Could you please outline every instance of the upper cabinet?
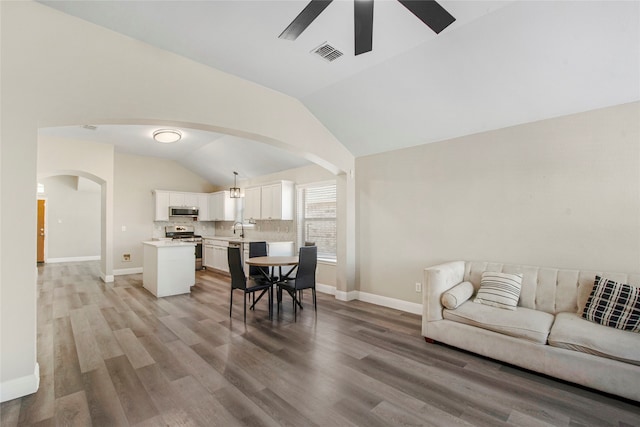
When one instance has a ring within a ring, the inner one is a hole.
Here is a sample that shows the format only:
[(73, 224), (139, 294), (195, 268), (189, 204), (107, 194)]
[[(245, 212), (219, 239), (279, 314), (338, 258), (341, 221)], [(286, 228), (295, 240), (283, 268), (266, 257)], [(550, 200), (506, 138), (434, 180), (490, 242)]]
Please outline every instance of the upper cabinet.
[(250, 219), (277, 220), (293, 220), (294, 210), (294, 183), (291, 181), (279, 181), (279, 182), (258, 187), (253, 187), (245, 189), (245, 210), (244, 219)]
[(262, 219), (261, 214), (261, 187), (251, 187), (245, 189), (244, 206), (244, 220), (253, 220)]
[(203, 221), (208, 221), (212, 220), (209, 207), (209, 194), (203, 193), (199, 193), (177, 192), (161, 190), (153, 190), (155, 202), (155, 221), (169, 221), (169, 207), (176, 206), (182, 206), (197, 207), (199, 211), (198, 216), (198, 220)]
[(197, 195), (198, 202), (196, 206), (198, 206), (199, 210), (198, 215), (198, 221), (210, 221), (212, 220), (210, 212), (210, 202), (209, 204), (210, 195), (203, 193)]
[(231, 199), (229, 191), (220, 191), (209, 195), (209, 220), (216, 221), (231, 221), (235, 220), (235, 215), (236, 199)]
[(166, 191), (158, 190), (154, 190), (155, 208), (155, 221), (169, 221), (169, 206), (171, 206), (170, 201), (170, 192)]

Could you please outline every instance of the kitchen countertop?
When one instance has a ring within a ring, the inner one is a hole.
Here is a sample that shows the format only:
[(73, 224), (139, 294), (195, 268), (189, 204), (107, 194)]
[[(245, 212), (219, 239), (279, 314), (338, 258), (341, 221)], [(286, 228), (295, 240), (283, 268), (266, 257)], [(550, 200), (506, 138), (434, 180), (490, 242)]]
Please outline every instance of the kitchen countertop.
[(197, 244), (194, 242), (188, 242), (172, 240), (159, 240), (155, 241), (143, 241), (142, 243), (145, 245), (154, 246), (158, 248), (163, 247), (167, 247), (190, 246), (194, 246)]

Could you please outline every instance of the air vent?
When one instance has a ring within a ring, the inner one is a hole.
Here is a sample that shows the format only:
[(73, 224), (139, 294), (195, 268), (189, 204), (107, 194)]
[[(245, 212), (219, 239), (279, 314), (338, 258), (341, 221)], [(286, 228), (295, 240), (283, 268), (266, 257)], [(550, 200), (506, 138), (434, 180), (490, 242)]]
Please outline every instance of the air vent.
[(88, 130), (92, 130), (93, 131), (97, 130), (97, 126), (93, 125), (81, 125), (81, 128)]
[(312, 51), (312, 53), (316, 54), (322, 58), (326, 61), (331, 62), (343, 55), (343, 53), (332, 46), (325, 42), (321, 45)]

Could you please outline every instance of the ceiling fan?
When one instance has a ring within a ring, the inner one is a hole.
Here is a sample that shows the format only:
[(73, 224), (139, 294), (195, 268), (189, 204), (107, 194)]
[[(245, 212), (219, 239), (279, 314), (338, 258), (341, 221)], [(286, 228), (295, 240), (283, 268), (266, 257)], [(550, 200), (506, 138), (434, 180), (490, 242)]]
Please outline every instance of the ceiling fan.
[[(455, 18), (434, 0), (397, 0), (437, 34), (454, 22)], [(355, 52), (356, 56), (372, 50), (373, 13), (374, 0), (354, 0)], [(320, 15), (333, 0), (311, 0), (307, 5), (280, 35), (280, 39), (294, 40)]]

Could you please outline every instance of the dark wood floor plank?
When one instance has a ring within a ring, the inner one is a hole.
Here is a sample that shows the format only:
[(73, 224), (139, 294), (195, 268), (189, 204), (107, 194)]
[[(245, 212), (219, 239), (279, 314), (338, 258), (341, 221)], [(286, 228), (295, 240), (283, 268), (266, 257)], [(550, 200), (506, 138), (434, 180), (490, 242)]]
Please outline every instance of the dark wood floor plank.
[(140, 342), (155, 361), (162, 374), (170, 381), (189, 375), (189, 372), (182, 363), (166, 346), (156, 335), (150, 335), (137, 338)]
[(131, 365), (125, 355), (105, 360), (106, 366), (123, 409), (127, 418), (131, 424), (135, 424), (160, 414), (136, 374), (135, 370)]
[(120, 345), (132, 366), (135, 370), (136, 369), (156, 363), (154, 360), (131, 330), (132, 329), (120, 329), (113, 332)]
[(53, 323), (54, 343), (54, 383), (55, 397), (59, 398), (82, 390), (82, 383), (80, 367), (78, 359), (75, 341), (73, 334), (69, 317), (56, 318)]
[(83, 374), (83, 382), (93, 426), (123, 426), (128, 425), (128, 421), (113, 383), (105, 364), (101, 367), (93, 371)]
[(124, 353), (114, 335), (103, 315), (101, 309), (97, 306), (91, 305), (84, 307), (84, 312), (93, 332), (95, 340), (100, 350), (103, 359), (108, 359), (123, 355)]
[(84, 309), (78, 309), (70, 310), (69, 314), (77, 351), (80, 367), (80, 371), (83, 373), (96, 369), (102, 366), (104, 362), (97, 343), (94, 337), (93, 332), (84, 314)]
[(142, 274), (117, 276), (114, 283), (101, 282), (98, 262), (81, 262), (38, 266), (37, 353), (41, 376), (39, 392), (0, 405), (1, 426), (49, 426), (78, 424), (100, 426), (274, 426), (278, 425), (361, 426), (391, 425), (460, 426), (527, 426), (531, 425), (640, 427), (640, 404), (543, 376), (444, 345), (426, 344), (421, 336), (421, 317), (358, 301), (344, 302), (319, 292), (317, 313), (312, 308), (310, 295), (306, 295), (296, 323), (289, 298), (282, 304), (280, 315), (268, 320), (265, 302), (243, 322), (241, 298), (234, 299), (233, 316), (229, 318), (229, 277), (208, 271), (196, 271), (196, 284), (189, 294), (157, 299), (142, 288)]
[(64, 396), (60, 398), (56, 399), (55, 418), (55, 424), (59, 426), (86, 426), (91, 425), (91, 417), (89, 411), (86, 397), (84, 391), (80, 391), (75, 393)]

